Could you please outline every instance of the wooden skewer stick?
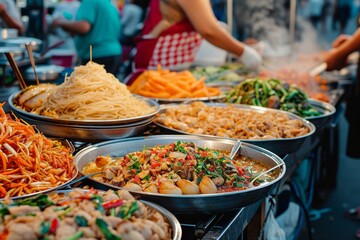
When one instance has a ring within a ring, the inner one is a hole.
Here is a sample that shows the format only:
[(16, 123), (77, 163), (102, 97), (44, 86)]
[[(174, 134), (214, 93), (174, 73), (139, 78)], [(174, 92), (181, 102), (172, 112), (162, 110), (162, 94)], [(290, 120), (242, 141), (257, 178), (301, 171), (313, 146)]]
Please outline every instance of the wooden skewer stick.
[(92, 45), (90, 45), (90, 62), (92, 62)]
[(19, 83), (20, 87), (22, 90), (26, 88), (27, 86), (25, 81), (16, 63), (11, 54), (11, 53), (8, 52), (4, 54), (6, 55), (8, 62), (9, 62), (11, 67), (14, 72)]
[(32, 48), (31, 44), (27, 44), (25, 45), (30, 59), (30, 63), (31, 63), (35, 76), (37, 86), (38, 85), (40, 84), (39, 81), (38, 76), (36, 70), (35, 61), (33, 55)]

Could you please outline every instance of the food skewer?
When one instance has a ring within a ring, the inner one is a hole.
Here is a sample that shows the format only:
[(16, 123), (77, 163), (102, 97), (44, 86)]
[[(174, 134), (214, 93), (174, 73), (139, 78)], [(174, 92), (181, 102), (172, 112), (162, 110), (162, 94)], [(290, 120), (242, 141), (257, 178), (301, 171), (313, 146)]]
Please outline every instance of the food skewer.
[(39, 81), (38, 76), (36, 70), (35, 63), (32, 51), (32, 48), (30, 44), (26, 44), (26, 48), (30, 59), (30, 63), (31, 63), (35, 76), (37, 86), (38, 85), (40, 84)]
[(10, 52), (6, 52), (5, 54), (10, 65), (15, 74), (20, 86), (20, 87), (22, 90), (26, 88), (27, 86), (25, 81), (15, 61), (13, 57)]

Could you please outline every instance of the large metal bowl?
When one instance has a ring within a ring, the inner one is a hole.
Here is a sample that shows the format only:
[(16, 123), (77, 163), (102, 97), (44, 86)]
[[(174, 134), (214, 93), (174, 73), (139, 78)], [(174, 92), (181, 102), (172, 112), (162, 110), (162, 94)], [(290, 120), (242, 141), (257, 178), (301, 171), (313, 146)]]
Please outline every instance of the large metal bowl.
[(95, 126), (85, 125), (78, 125), (60, 124), (52, 122), (44, 121), (32, 118), (25, 116), (20, 115), (18, 116), (28, 123), (36, 126), (36, 128), (47, 136), (67, 139), (75, 141), (94, 142), (98, 142), (106, 140), (111, 140), (120, 138), (124, 138), (136, 135), (142, 133), (152, 121), (153, 118), (146, 119), (135, 123), (124, 124), (118, 125), (108, 125), (104, 124), (103, 126), (93, 125)]
[[(170, 212), (166, 209), (154, 203), (142, 200), (139, 200), (142, 202), (150, 208), (155, 210), (161, 214), (167, 221), (170, 225), (172, 230), (172, 236), (171, 240), (181, 240), (182, 234), (182, 229), (180, 223), (176, 217)], [(71, 192), (75, 190), (74, 189), (70, 189), (68, 190), (57, 190), (56, 193), (61, 193), (65, 195), (67, 195)], [(79, 189), (85, 192), (89, 191), (84, 189), (83, 189)]]
[(160, 108), (159, 104), (154, 100), (137, 96), (135, 96), (143, 100), (148, 103), (150, 107), (155, 107), (155, 111), (145, 115), (128, 118), (117, 119), (105, 120), (69, 120), (57, 119), (28, 112), (20, 108), (16, 107), (14, 102), (17, 96), (20, 92), (12, 94), (9, 98), (8, 102), (12, 111), (17, 115), (19, 114), (23, 117), (43, 122), (47, 122), (55, 124), (64, 125), (75, 125), (93, 126), (100, 125), (98, 126), (109, 125), (115, 125), (120, 126), (118, 125), (133, 123), (141, 121), (152, 118), (159, 112)]
[[(248, 139), (239, 139), (242, 141), (250, 143), (264, 148), (280, 156), (284, 156), (295, 151), (301, 147), (305, 140), (315, 133), (316, 128), (312, 123), (294, 114), (285, 111), (256, 106), (240, 104), (234, 104), (237, 108), (241, 108), (245, 111), (252, 111), (261, 113), (270, 112), (281, 112), (286, 115), (290, 118), (299, 120), (309, 129), (309, 133), (304, 135), (293, 138), (261, 139), (262, 140)], [(168, 127), (155, 121), (154, 122), (155, 124), (161, 127), (170, 131), (185, 134), (189, 134), (199, 136), (203, 136), (220, 138), (219, 136), (215, 136), (202, 134), (194, 134), (179, 130)], [(159, 114), (163, 113), (169, 108), (177, 107), (179, 105), (173, 104), (167, 105), (162, 105)], [(225, 103), (206, 103), (210, 106), (225, 107), (229, 105)]]
[[(70, 184), (77, 176), (78, 175), (78, 171), (76, 168), (73, 174), (73, 177), (66, 182), (62, 184), (45, 190), (39, 191), (33, 193), (21, 195), (22, 196), (11, 197), (10, 199), (14, 200), (19, 199), (21, 199), (35, 196), (41, 194), (48, 193), (56, 190), (59, 189), (63, 188)], [(4, 198), (0, 198), (0, 201), (4, 201), (6, 199)]]
[[(271, 182), (259, 185), (255, 187), (240, 191), (222, 193), (208, 194), (184, 195), (168, 195), (156, 193), (151, 193), (135, 191), (129, 191), (134, 195), (146, 200), (154, 202), (168, 209), (173, 213), (217, 213), (240, 208), (253, 203), (267, 196), (283, 177), (285, 173), (286, 169), (285, 165), (279, 167), (277, 178)], [(102, 155), (122, 156), (130, 152), (142, 150), (144, 146), (152, 146), (172, 143), (175, 141), (193, 141), (197, 146), (227, 151), (231, 150), (236, 141), (229, 139), (212, 138), (184, 135), (159, 135), (157, 136), (129, 138), (129, 139), (109, 141), (93, 145), (80, 150), (75, 156), (75, 164), (78, 170), (82, 170), (86, 164), (95, 160), (97, 156)], [(282, 158), (267, 150), (251, 144), (243, 143), (238, 153), (256, 159), (265, 165), (271, 167), (283, 162)], [(104, 189), (123, 189), (117, 186), (93, 180), (98, 186)]]
[(329, 103), (313, 99), (308, 100), (311, 106), (313, 107), (317, 110), (324, 113), (318, 116), (306, 117), (305, 119), (314, 124), (316, 128), (317, 131), (320, 131), (326, 127), (329, 126), (336, 111), (335, 107)]

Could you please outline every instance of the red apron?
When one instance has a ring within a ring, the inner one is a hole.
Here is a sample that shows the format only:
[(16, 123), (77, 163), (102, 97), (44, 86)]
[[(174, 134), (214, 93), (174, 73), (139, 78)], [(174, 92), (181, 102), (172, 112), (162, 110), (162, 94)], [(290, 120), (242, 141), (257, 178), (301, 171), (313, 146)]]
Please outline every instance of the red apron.
[[(189, 68), (194, 59), (201, 42), (201, 36), (196, 31), (188, 19), (184, 18), (183, 20), (173, 25), (161, 33), (159, 37), (150, 39), (141, 38), (137, 45), (137, 52), (134, 59), (134, 70), (145, 69), (155, 69), (160, 64), (164, 69), (179, 70)], [(146, 35), (163, 19), (160, 10), (160, 0), (151, 0), (149, 14), (145, 22), (142, 35)]]

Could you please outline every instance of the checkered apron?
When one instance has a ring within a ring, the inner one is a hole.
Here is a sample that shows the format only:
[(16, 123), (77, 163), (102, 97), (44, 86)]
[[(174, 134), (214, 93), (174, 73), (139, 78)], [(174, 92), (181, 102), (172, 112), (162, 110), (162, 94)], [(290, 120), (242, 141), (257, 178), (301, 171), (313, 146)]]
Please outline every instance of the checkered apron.
[[(196, 31), (188, 19), (184, 18), (183, 20), (173, 25), (161, 33), (159, 37), (150, 39), (140, 38), (137, 44), (137, 52), (134, 59), (134, 66), (135, 70), (142, 69), (151, 69), (156, 68), (159, 64), (164, 68), (172, 70), (179, 70), (188, 68), (192, 63), (195, 57), (195, 55), (201, 43), (201, 36)], [(160, 0), (152, 0), (150, 3), (150, 10), (143, 29), (142, 35), (148, 34), (162, 19), (159, 4)]]

